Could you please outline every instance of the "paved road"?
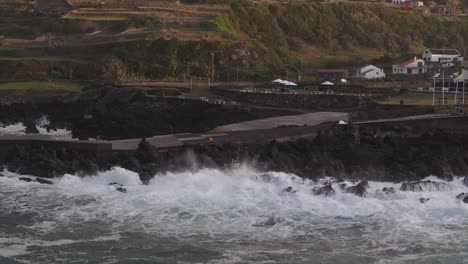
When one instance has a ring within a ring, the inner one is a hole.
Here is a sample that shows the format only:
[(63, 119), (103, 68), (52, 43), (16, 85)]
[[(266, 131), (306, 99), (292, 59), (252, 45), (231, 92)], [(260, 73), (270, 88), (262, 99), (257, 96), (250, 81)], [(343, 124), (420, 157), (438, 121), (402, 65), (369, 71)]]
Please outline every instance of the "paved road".
[(313, 126), (318, 125), (322, 123), (329, 122), (336, 122), (340, 120), (347, 121), (349, 117), (349, 113), (331, 112), (317, 112), (313, 113), (309, 113), (301, 115), (297, 115), (276, 117), (255, 120), (222, 126), (215, 128), (210, 132), (219, 132), (242, 131), (255, 130), (270, 129), (281, 126), (304, 126), (302, 125)]

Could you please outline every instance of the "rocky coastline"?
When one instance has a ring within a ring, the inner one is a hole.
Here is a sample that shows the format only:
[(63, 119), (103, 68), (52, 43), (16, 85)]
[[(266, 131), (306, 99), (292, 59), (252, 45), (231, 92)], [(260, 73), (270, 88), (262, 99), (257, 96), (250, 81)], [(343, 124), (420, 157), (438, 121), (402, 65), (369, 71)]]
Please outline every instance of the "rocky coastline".
[(315, 139), (300, 139), (296, 141), (240, 144), (202, 144), (164, 150), (156, 149), (143, 139), (135, 152), (114, 152), (98, 156), (94, 153), (49, 146), (39, 143), (14, 147), (2, 162), (9, 170), (48, 178), (60, 176), (67, 173), (83, 175), (92, 175), (100, 171), (107, 170), (114, 166), (119, 166), (137, 172), (144, 183), (159, 173), (214, 168), (228, 169), (243, 163), (262, 171), (281, 171), (293, 173), (308, 179), (319, 179), (325, 176), (330, 176), (354, 181), (365, 180), (399, 182), (420, 180), (430, 175), (434, 175), (449, 181), (455, 176), (463, 176), (468, 174), (468, 138), (463, 134), (451, 134), (443, 130), (437, 131), (431, 130), (410, 138), (407, 131), (396, 133), (361, 133), (357, 136), (358, 126), (348, 125), (346, 126), (332, 126), (328, 129), (321, 131)]

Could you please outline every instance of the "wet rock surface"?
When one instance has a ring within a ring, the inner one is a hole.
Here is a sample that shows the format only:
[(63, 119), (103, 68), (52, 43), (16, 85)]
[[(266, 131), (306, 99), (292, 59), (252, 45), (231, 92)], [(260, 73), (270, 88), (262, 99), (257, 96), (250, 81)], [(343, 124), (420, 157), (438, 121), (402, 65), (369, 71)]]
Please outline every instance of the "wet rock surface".
[(462, 192), (464, 193), (461, 193), (455, 197), (459, 200), (462, 200), (466, 197), (468, 197), (468, 193)]
[(368, 181), (363, 181), (354, 186), (349, 187), (345, 189), (345, 192), (354, 194), (360, 197), (365, 197), (367, 194), (367, 189), (369, 186)]
[(452, 188), (446, 183), (442, 182), (436, 182), (428, 180), (424, 180), (426, 181), (416, 181), (404, 183), (402, 185), (400, 188), (401, 191), (405, 191), (420, 192), (427, 190), (432, 191), (448, 191)]
[(45, 184), (52, 185), (53, 183), (52, 181), (40, 178), (37, 178), (36, 181), (41, 184)]
[(423, 204), (428, 202), (429, 200), (430, 202), (430, 198), (421, 198), (419, 199), (420, 203), (422, 203)]
[(20, 177), (19, 179), (20, 181), (31, 182), (33, 181), (33, 179), (26, 177)]
[(121, 187), (117, 187), (116, 190), (122, 193), (126, 193), (127, 192), (126, 188)]
[(293, 189), (293, 187), (289, 186), (287, 188), (283, 189), (283, 192), (290, 193), (296, 193), (296, 190)]
[(393, 194), (397, 193), (396, 192), (396, 189), (395, 191), (394, 187), (384, 187), (382, 190), (382, 192), (388, 195)]
[(331, 184), (328, 184), (322, 187), (318, 187), (313, 189), (312, 192), (315, 195), (320, 195), (327, 196), (327, 197), (335, 195), (335, 191), (332, 186)]

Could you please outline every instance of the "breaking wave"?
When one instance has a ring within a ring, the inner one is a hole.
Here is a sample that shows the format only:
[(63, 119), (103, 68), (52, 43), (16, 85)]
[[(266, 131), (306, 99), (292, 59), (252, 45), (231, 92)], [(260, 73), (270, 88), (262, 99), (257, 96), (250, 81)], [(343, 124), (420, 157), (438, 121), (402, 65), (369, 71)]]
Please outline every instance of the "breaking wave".
[[(47, 126), (50, 125), (50, 121), (45, 115), (39, 119), (35, 121), (36, 127), (39, 132), (38, 134), (41, 135), (59, 139), (72, 139), (72, 133), (70, 130), (61, 128), (55, 129), (48, 129)], [(0, 124), (0, 136), (5, 135), (28, 135), (26, 132), (26, 126), (21, 122), (18, 123), (7, 125)]]
[[(96, 176), (83, 178), (72, 175), (65, 175), (50, 185), (19, 181), (16, 173), (4, 172), (5, 177), (0, 177), (1, 218), (5, 224), (0, 227), (0, 256), (35, 263), (49, 263), (50, 259), (42, 253), (84, 252), (97, 263), (129, 263), (136, 258), (150, 259), (159, 263), (209, 263), (285, 263), (345, 263), (413, 263), (432, 261), (463, 263), (468, 260), (468, 206), (457, 199), (456, 195), (467, 190), (460, 178), (448, 183), (440, 190), (428, 188), (418, 192), (399, 191), (401, 184), (381, 182), (369, 182), (368, 195), (364, 198), (340, 191), (340, 183), (327, 178), (315, 183), (290, 174), (278, 172), (261, 173), (244, 166), (229, 171), (206, 169), (197, 172), (169, 173), (155, 177), (148, 185), (143, 185), (136, 173), (120, 168), (100, 173)], [(331, 181), (336, 193), (330, 197), (314, 195), (311, 190)], [(393, 187), (397, 192), (387, 195), (381, 191), (384, 187)], [(70, 253), (66, 261), (80, 258), (80, 254)], [(116, 191), (117, 184), (108, 183), (120, 183), (127, 193)], [(428, 177), (432, 182), (443, 182), (435, 177)], [(424, 203), (420, 203), (420, 198), (431, 199)], [(90, 251), (91, 246), (102, 250)], [(284, 191), (288, 187), (295, 191)], [(346, 182), (349, 187), (354, 183)]]

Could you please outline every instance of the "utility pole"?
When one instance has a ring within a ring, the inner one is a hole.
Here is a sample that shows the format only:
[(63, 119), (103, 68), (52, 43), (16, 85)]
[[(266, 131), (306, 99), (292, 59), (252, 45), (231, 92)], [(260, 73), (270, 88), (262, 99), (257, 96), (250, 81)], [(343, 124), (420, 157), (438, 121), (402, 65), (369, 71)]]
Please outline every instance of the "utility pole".
[(286, 80), (289, 80), (289, 73), (287, 69), (286, 74)]
[(435, 96), (436, 82), (437, 74), (435, 74), (433, 78), (434, 79), (433, 92), (433, 100), (432, 104), (434, 107), (435, 103)]
[(442, 71), (442, 105), (446, 104), (444, 103), (444, 99), (445, 101), (444, 96), (445, 96), (444, 91), (445, 87), (445, 83), (444, 72), (446, 71)]
[(300, 74), (298, 80), (301, 81), (303, 73), (303, 64), (302, 55), (300, 58)]
[(236, 65), (236, 80), (239, 81), (239, 67), (240, 66)]
[(192, 94), (193, 91), (193, 77), (191, 77), (190, 82), (190, 90)]
[(214, 79), (214, 57), (215, 53), (213, 52), (211, 52), (211, 80), (213, 83)]

